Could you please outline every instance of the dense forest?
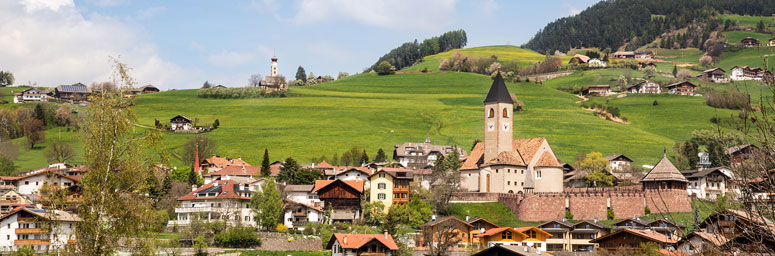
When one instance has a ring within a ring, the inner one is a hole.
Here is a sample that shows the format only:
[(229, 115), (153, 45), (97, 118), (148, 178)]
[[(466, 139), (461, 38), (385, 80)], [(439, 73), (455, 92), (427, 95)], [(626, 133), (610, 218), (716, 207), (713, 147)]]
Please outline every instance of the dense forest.
[(719, 25), (714, 18), (715, 13), (727, 13), (758, 16), (769, 16), (775, 13), (775, 1), (769, 0), (654, 0), (647, 1), (633, 0), (611, 0), (598, 3), (574, 16), (562, 18), (550, 23), (533, 37), (524, 47), (543, 53), (552, 53), (556, 50), (565, 52), (572, 48), (595, 47), (602, 49), (610, 48), (614, 51), (622, 46), (627, 45), (627, 49), (631, 50), (648, 43), (664, 33), (685, 27), (692, 24), (700, 24), (704, 26), (704, 31), (708, 31)]
[(391, 50), (391, 51), (380, 58), (369, 69), (376, 70), (378, 64), (383, 61), (387, 61), (399, 70), (405, 67), (413, 65), (416, 61), (421, 59), (426, 56), (431, 55), (450, 50), (462, 48), (467, 44), (466, 32), (462, 29), (447, 32), (439, 36), (426, 39), (420, 44), (416, 39), (412, 42), (408, 42), (403, 44), (399, 47)]

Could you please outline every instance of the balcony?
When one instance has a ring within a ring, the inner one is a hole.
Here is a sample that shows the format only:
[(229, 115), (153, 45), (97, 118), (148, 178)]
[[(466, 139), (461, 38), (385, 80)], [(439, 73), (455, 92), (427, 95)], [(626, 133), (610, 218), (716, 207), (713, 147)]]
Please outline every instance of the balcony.
[(23, 234), (42, 233), (49, 233), (49, 230), (44, 229), (40, 228), (19, 228), (15, 230), (16, 235), (17, 234)]
[(383, 252), (382, 253), (378, 252), (360, 252), (362, 253), (358, 253), (358, 255), (363, 256), (384, 256), (387, 254)]
[(49, 245), (50, 243), (50, 239), (27, 239), (23, 240), (19, 239), (14, 241), (14, 245)]
[(223, 208), (209, 207), (177, 207), (179, 208), (175, 208), (175, 212), (178, 213), (183, 213), (202, 212), (219, 212), (223, 211)]
[(33, 223), (35, 222), (35, 218), (33, 217), (20, 217), (19, 219), (18, 217), (18, 222), (21, 223)]

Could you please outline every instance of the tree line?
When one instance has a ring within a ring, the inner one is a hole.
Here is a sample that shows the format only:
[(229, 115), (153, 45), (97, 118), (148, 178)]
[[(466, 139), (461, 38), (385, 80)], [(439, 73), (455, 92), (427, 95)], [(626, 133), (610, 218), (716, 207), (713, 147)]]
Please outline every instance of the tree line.
[[(723, 12), (744, 15), (770, 16), (775, 10), (775, 2), (762, 0), (746, 1), (722, 0), (660, 0), (648, 1), (626, 0), (602, 1), (574, 16), (562, 18), (548, 24), (523, 46), (544, 53), (550, 53), (556, 50), (566, 52), (573, 48), (591, 47), (617, 49), (626, 44), (628, 50), (635, 49), (652, 41), (667, 32), (671, 32), (691, 24), (703, 24), (708, 28), (703, 30), (713, 29), (722, 23), (713, 16), (719, 12)], [(701, 33), (700, 38), (705, 37)]]
[(372, 70), (377, 70), (379, 63), (386, 61), (398, 70), (412, 65), (416, 62), (427, 56), (455, 49), (463, 48), (467, 43), (467, 39), (466, 32), (461, 29), (447, 32), (439, 36), (426, 39), (420, 44), (416, 39), (412, 42), (406, 42), (397, 48), (393, 49), (388, 53), (379, 58), (369, 69)]

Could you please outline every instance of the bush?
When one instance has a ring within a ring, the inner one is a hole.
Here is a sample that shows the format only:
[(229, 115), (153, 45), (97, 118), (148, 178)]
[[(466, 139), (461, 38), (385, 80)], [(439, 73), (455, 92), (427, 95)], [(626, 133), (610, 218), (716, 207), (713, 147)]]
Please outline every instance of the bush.
[(644, 213), (645, 211), (645, 215), (650, 215), (651, 213), (651, 212), (650, 208), (646, 207), (645, 206)]
[(267, 93), (265, 87), (243, 87), (239, 88), (202, 88), (197, 91), (197, 96), (201, 98), (233, 99), (250, 98), (286, 97), (285, 91), (275, 91)]
[(717, 117), (711, 117), (710, 120), (711, 124), (712, 123), (718, 124), (719, 122), (719, 118)]
[(707, 105), (717, 108), (738, 109), (746, 109), (749, 107), (750, 95), (743, 93), (739, 91), (736, 88), (721, 92), (711, 92), (707, 93), (705, 97)]
[(423, 73), (427, 73), (429, 70), (428, 71), (427, 67), (424, 68), (420, 71)]
[(654, 100), (652, 104), (654, 106), (660, 105), (659, 104), (657, 100), (656, 100)]
[(276, 231), (281, 232), (286, 231), (288, 230), (288, 226), (287, 228), (284, 224), (278, 224), (275, 229)]
[(216, 234), (214, 237), (215, 242), (218, 246), (234, 248), (247, 248), (259, 246), (261, 245), (261, 241), (251, 227), (232, 227), (223, 232)]
[(615, 216), (614, 212), (612, 208), (609, 208), (607, 212), (607, 218), (608, 220), (612, 220), (616, 217)]
[(377, 67), (377, 71), (379, 75), (387, 75), (394, 74), (395, 72), (395, 67), (388, 62), (386, 61), (381, 61)]
[(565, 213), (565, 218), (568, 220), (573, 220), (574, 215), (571, 212), (568, 208), (566, 208)]

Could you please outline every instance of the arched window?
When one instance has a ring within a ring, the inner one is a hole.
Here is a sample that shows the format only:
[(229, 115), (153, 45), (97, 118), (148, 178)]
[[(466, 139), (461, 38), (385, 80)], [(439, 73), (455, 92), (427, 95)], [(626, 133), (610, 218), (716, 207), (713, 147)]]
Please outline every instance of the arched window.
[(493, 118), (495, 116), (495, 112), (494, 109), (491, 108), (489, 111), (488, 118)]
[(508, 118), (509, 117), (508, 110), (507, 108), (504, 108), (502, 114), (502, 115), (504, 118)]

